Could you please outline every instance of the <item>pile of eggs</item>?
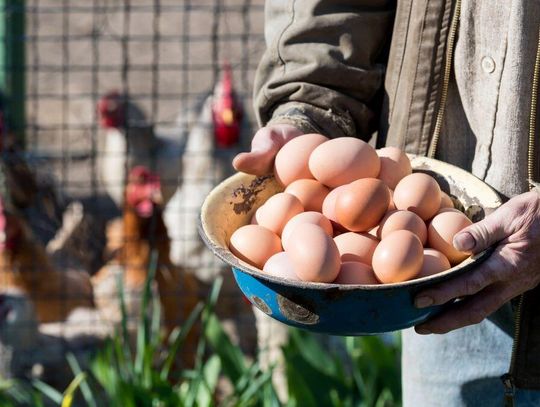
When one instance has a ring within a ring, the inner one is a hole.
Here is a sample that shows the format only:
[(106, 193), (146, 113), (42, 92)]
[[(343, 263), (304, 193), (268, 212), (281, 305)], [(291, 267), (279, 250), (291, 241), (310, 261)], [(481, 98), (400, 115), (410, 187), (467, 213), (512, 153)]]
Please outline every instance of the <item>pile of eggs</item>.
[(274, 167), (275, 178), (284, 188), (284, 192), (273, 195), (256, 211), (250, 224), (238, 228), (230, 237), (229, 248), (235, 256), (270, 275), (298, 281), (345, 284), (376, 284), (401, 282), (430, 275), (444, 271), (468, 257), (469, 253), (456, 251), (452, 243), (454, 235), (473, 223), (462, 213), (455, 208), (449, 196), (440, 190), (438, 183), (429, 174), (413, 173), (407, 154), (396, 148), (388, 147), (376, 150), (362, 140), (348, 137), (331, 139), (319, 134), (306, 134), (290, 141), (277, 154)]

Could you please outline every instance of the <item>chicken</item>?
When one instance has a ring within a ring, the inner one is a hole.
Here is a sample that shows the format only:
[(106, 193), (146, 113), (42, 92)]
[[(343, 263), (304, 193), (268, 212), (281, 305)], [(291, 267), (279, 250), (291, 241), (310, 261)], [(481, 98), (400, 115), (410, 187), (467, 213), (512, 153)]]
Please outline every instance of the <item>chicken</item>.
[(54, 268), (42, 244), (35, 239), (25, 220), (6, 208), (5, 200), (0, 198), (0, 292), (10, 288), (18, 288), (27, 295), (33, 303), (39, 322), (51, 322), (65, 320), (72, 311), (79, 307), (93, 307), (93, 293), (89, 275), (85, 272), (71, 270), (59, 271)]
[[(152, 265), (152, 251), (157, 253), (155, 281), (154, 286), (161, 303), (164, 323), (167, 334), (183, 322), (198, 303), (198, 284), (195, 278), (172, 264), (169, 257), (170, 242), (162, 216), (160, 177), (141, 166), (136, 166), (130, 172), (126, 189), (123, 216), (123, 234), (122, 245), (117, 249), (111, 262), (106, 265), (92, 278), (95, 294), (95, 300), (105, 319), (117, 326), (121, 320), (121, 312), (117, 292), (117, 279), (121, 277), (127, 313), (131, 332), (141, 313), (142, 295), (149, 270)], [(196, 335), (190, 335), (186, 346), (195, 348)], [(118, 230), (116, 226), (114, 237), (118, 241)], [(186, 355), (186, 360), (191, 359), (190, 355)]]
[(184, 149), (184, 132), (181, 125), (171, 129), (161, 128), (157, 129), (146, 122), (144, 115), (140, 109), (116, 91), (111, 91), (103, 96), (99, 101), (97, 107), (100, 118), (100, 124), (106, 133), (103, 156), (100, 165), (100, 175), (106, 191), (120, 209), (122, 206), (126, 172), (138, 165), (143, 165), (160, 175), (164, 203), (168, 202), (177, 189), (181, 166), (181, 159)]

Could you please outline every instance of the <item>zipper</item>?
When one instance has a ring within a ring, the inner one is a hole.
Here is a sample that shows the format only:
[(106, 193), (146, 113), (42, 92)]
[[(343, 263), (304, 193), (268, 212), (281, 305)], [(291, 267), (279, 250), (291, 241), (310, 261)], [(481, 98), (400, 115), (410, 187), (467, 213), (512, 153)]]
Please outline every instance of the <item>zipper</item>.
[[(535, 167), (534, 163), (535, 151), (536, 122), (538, 102), (538, 95), (540, 80), (540, 31), (539, 29), (537, 49), (533, 73), (529, 125), (529, 133), (527, 159), (527, 168), (529, 187), (530, 191), (537, 185), (534, 178), (535, 172)], [(520, 333), (522, 310), (524, 299), (524, 294), (520, 294), (516, 311), (514, 333), (511, 358), (509, 372), (503, 375), (501, 379), (505, 388), (505, 407), (514, 407), (514, 402), (515, 390), (514, 373), (517, 354), (517, 347), (520, 337)]]
[(439, 107), (436, 116), (435, 125), (431, 140), (430, 146), (428, 150), (428, 158), (434, 158), (435, 156), (444, 118), (451, 72), (452, 69), (455, 43), (459, 24), (461, 9), (461, 0), (456, 0), (455, 7), (450, 27), (449, 35), (448, 35), (442, 86)]

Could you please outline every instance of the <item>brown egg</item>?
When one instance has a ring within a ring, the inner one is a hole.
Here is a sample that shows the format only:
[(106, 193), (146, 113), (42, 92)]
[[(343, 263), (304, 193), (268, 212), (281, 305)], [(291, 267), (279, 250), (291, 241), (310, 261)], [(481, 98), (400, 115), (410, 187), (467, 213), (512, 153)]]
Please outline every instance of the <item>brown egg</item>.
[(448, 270), (451, 266), (449, 260), (441, 252), (434, 249), (426, 248), (424, 250), (424, 258), (422, 267), (419, 274), (416, 278), (426, 277), (432, 275)]
[(394, 191), (394, 202), (397, 209), (408, 210), (415, 213), (420, 216), (423, 220), (427, 220), (434, 216), (439, 209), (441, 201), (440, 188), (436, 181), (429, 175), (422, 173), (414, 173), (407, 176), (400, 181)]
[(286, 193), (279, 193), (271, 196), (255, 213), (257, 224), (265, 227), (280, 236), (284, 226), (290, 219), (304, 210), (300, 200), (293, 195)]
[(342, 137), (330, 140), (318, 146), (312, 153), (309, 159), (309, 167), (311, 172), (315, 178), (325, 185), (334, 188), (351, 182), (361, 178), (375, 178), (379, 173), (380, 165), (380, 161), (374, 148), (365, 142), (359, 139), (351, 137)]
[(330, 190), (318, 181), (313, 179), (303, 179), (294, 181), (288, 185), (284, 192), (288, 193), (297, 197), (300, 201), (306, 211), (314, 211), (321, 212), (324, 199), (329, 194)]
[(380, 223), (378, 231), (378, 238), (383, 239), (395, 230), (408, 230), (418, 236), (423, 245), (425, 245), (427, 238), (427, 229), (423, 220), (413, 212), (400, 210), (396, 210), (387, 213)]
[(282, 233), (282, 245), (285, 250), (287, 250), (289, 242), (289, 239), (294, 229), (299, 225), (303, 223), (308, 223), (317, 225), (321, 227), (326, 232), (328, 236), (333, 237), (333, 228), (331, 222), (322, 214), (318, 212), (312, 211), (301, 213), (293, 217), (285, 226)]
[(410, 161), (405, 152), (395, 147), (387, 147), (377, 150), (377, 151), (381, 164), (380, 172), (378, 178), (386, 184), (388, 188), (393, 190), (401, 179), (412, 173), (412, 169)]
[(315, 282), (333, 282), (337, 276), (341, 265), (339, 252), (332, 238), (319, 226), (307, 223), (297, 225), (290, 236), (287, 252), (292, 263), (295, 271), (300, 280)]
[(406, 281), (416, 277), (421, 269), (423, 261), (423, 248), (422, 244), (417, 236), (411, 232), (406, 230), (399, 230), (390, 234), (378, 244), (373, 256), (372, 266), (377, 279), (383, 283), (393, 283)]
[(334, 283), (339, 284), (362, 284), (367, 285), (380, 284), (375, 275), (371, 267), (362, 263), (358, 262), (344, 262), (341, 266), (339, 273)]
[(443, 253), (448, 259), (452, 265), (458, 264), (469, 256), (471, 254), (466, 252), (461, 252), (455, 249), (453, 245), (453, 239), (455, 235), (463, 229), (473, 224), (463, 213), (447, 209), (435, 216), (429, 225), (428, 230), (428, 240), (429, 246)]
[(449, 208), (454, 208), (454, 205), (452, 200), (449, 195), (442, 191), (441, 192), (441, 202), (440, 209)]
[(340, 254), (342, 262), (359, 262), (371, 266), (373, 254), (379, 242), (379, 239), (367, 233), (346, 232), (334, 238), (334, 242), (335, 242)]
[(331, 221), (335, 231), (344, 231), (346, 230), (343, 226), (338, 223), (336, 214), (335, 210), (335, 206), (338, 194), (345, 189), (348, 185), (343, 185), (331, 190), (323, 202), (322, 209), (322, 213)]
[(276, 179), (281, 185), (286, 186), (298, 179), (314, 179), (313, 175), (309, 169), (308, 163), (310, 155), (315, 148), (329, 139), (321, 134), (306, 134), (297, 137), (285, 144), (279, 151), (276, 156), (274, 166), (274, 174)]
[(336, 200), (335, 209), (338, 223), (350, 231), (355, 231), (360, 232), (367, 231), (376, 226), (387, 211), (390, 200), (390, 194), (388, 189), (382, 181), (374, 178), (365, 178), (353, 182), (347, 186), (338, 195)]
[(235, 256), (249, 264), (258, 268), (262, 269), (267, 260), (276, 253), (282, 250), (280, 239), (275, 233), (259, 225), (245, 225), (236, 230), (230, 238), (229, 247), (231, 251)]
[(285, 252), (279, 252), (270, 257), (264, 265), (263, 272), (269, 275), (286, 279), (294, 281), (300, 281), (294, 270), (294, 267), (287, 253)]

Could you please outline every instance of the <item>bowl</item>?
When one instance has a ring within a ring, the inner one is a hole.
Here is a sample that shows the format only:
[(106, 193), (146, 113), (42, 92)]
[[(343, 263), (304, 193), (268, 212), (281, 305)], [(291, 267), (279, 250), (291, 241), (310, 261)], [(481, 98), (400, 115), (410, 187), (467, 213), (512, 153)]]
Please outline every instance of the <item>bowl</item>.
[[(239, 227), (249, 223), (254, 212), (271, 196), (283, 190), (271, 175), (259, 177), (237, 173), (216, 186), (206, 198), (201, 209), (199, 231), (206, 244), (215, 255), (232, 267), (234, 277), (240, 289), (253, 305), (271, 317), (289, 325), (320, 333), (350, 336), (375, 334), (403, 329), (419, 324), (440, 312), (445, 305), (418, 309), (413, 304), (413, 298), (421, 290), (468, 272), (490, 255), (490, 249), (467, 259), (449, 270), (435, 275), (400, 283), (373, 285), (346, 285), (291, 281), (268, 275), (235, 257), (227, 247), (231, 234)], [(492, 188), (471, 174), (457, 167), (437, 160), (410, 155), (411, 163), (415, 172), (424, 172), (434, 177), (445, 192), (449, 194), (459, 209), (475, 222), (482, 219), (502, 204), (501, 198)]]

